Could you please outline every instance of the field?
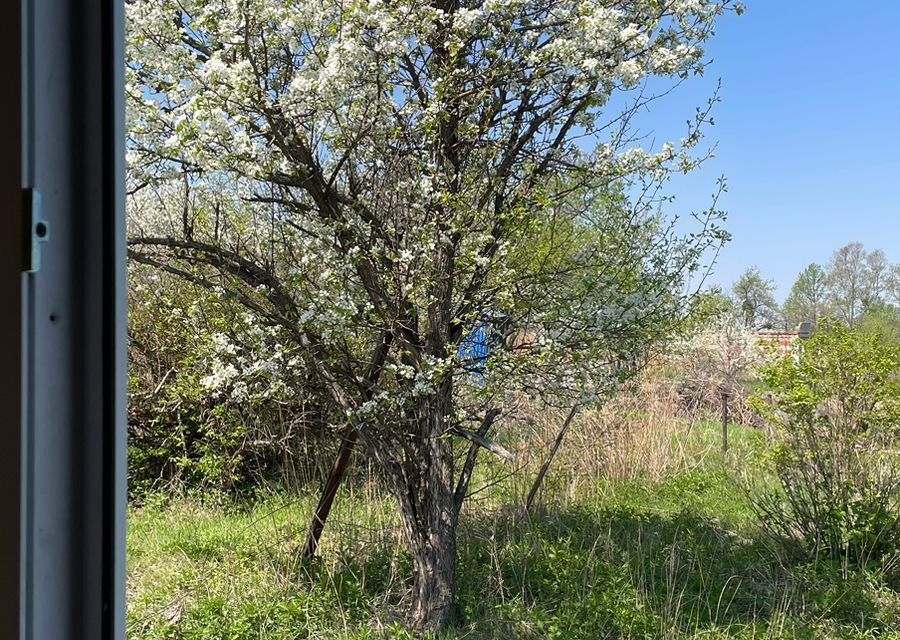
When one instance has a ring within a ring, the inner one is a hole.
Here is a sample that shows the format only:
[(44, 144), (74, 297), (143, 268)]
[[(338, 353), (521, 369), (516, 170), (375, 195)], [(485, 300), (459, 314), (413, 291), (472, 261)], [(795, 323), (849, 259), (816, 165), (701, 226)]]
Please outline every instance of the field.
[[(459, 538), (459, 611), (447, 638), (674, 639), (701, 638), (900, 638), (900, 600), (895, 575), (873, 566), (863, 572), (824, 561), (800, 563), (789, 559), (757, 529), (746, 478), (766, 478), (766, 438), (760, 430), (732, 425), (730, 452), (721, 455), (719, 423), (632, 412), (616, 421), (620, 428), (603, 446), (595, 445), (604, 420), (582, 421), (548, 479), (540, 506), (525, 517), (520, 512), (534, 465), (527, 460), (512, 474), (497, 461), (485, 465), (464, 514)], [(340, 495), (316, 562), (298, 559), (314, 499), (313, 491), (267, 493), (240, 504), (206, 497), (156, 497), (130, 512), (128, 637), (138, 640), (184, 639), (411, 638), (402, 623), (409, 569), (392, 500), (381, 492), (373, 475), (360, 474)]]

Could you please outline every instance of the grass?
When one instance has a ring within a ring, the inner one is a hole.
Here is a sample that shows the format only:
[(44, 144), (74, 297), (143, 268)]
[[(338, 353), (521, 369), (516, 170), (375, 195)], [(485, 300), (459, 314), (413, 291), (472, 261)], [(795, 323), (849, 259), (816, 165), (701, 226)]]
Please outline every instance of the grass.
[[(521, 478), (510, 478), (479, 495), (465, 511), (459, 539), (459, 616), (446, 638), (565, 639), (637, 638), (646, 639), (809, 639), (900, 638), (900, 596), (877, 570), (846, 574), (826, 563), (798, 566), (786, 564), (757, 532), (749, 502), (737, 478), (740, 472), (753, 471), (762, 447), (761, 433), (733, 426), (729, 456), (718, 453), (720, 426), (702, 422), (682, 426), (656, 442), (683, 461), (663, 475), (632, 469), (576, 480), (564, 464), (549, 484), (541, 507), (525, 519), (519, 516)], [(185, 639), (412, 638), (402, 625), (409, 569), (391, 500), (381, 497), (372, 482), (345, 489), (326, 531), (320, 561), (302, 563), (298, 556), (312, 507), (312, 497), (267, 496), (248, 506), (207, 506), (201, 498), (162, 501), (132, 510), (129, 535), (129, 637), (138, 640)], [(490, 467), (482, 471), (481, 483), (492, 478)], [(664, 454), (647, 455), (650, 463)]]

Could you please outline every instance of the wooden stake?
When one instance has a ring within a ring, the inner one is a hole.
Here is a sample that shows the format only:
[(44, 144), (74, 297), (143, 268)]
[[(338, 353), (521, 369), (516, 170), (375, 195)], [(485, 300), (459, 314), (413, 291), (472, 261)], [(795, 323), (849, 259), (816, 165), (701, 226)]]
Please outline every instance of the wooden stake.
[(351, 427), (347, 431), (344, 437), (335, 462), (314, 514), (307, 540), (302, 553), (304, 558), (314, 557), (323, 530), (334, 501), (338, 489), (358, 439), (358, 431)]
[(553, 445), (536, 478), (527, 497), (524, 509), (523, 514), (528, 512), (549, 468), (557, 453), (575, 415), (580, 407), (577, 403), (571, 409), (555, 440)]
[(728, 436), (729, 414), (729, 395), (728, 391), (723, 390), (721, 394), (722, 400), (722, 448), (723, 454), (727, 454), (728, 448)]

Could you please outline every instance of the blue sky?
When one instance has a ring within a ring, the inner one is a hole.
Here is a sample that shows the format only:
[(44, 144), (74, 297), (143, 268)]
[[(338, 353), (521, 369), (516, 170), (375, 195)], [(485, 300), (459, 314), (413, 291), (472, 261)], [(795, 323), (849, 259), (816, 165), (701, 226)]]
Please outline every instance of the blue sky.
[(704, 208), (718, 176), (724, 174), (730, 187), (720, 204), (729, 212), (727, 227), (734, 237), (721, 256), (712, 282), (729, 286), (747, 266), (756, 265), (777, 284), (779, 299), (786, 295), (798, 272), (811, 261), (826, 263), (834, 250), (850, 241), (860, 241), (869, 249), (882, 248), (893, 262), (900, 262), (900, 0), (747, 0), (745, 15), (725, 17), (707, 51), (714, 60), (704, 77), (684, 84), (642, 120), (641, 129), (658, 140), (679, 138), (684, 130), (684, 121), (706, 100), (721, 77), (722, 101), (714, 111), (715, 126), (707, 130), (707, 140), (719, 144), (715, 158), (699, 172), (671, 183), (677, 210)]

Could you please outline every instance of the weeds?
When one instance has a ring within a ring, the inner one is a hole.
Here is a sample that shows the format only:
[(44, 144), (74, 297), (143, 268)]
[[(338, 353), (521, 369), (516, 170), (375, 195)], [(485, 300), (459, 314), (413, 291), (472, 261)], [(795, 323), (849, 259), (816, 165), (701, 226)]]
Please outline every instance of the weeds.
[[(487, 486), (465, 510), (460, 537), (458, 610), (455, 625), (443, 638), (571, 639), (632, 638), (674, 640), (693, 638), (900, 638), (900, 597), (877, 571), (838, 571), (829, 563), (793, 565), (782, 561), (755, 527), (749, 497), (737, 486), (735, 468), (755, 464), (760, 435), (755, 430), (735, 427), (732, 453), (724, 459), (715, 445), (719, 426), (704, 420), (670, 420), (646, 410), (643, 417), (610, 409), (605, 413), (586, 416), (568, 447), (585, 457), (578, 464), (552, 469), (541, 507), (524, 519), (518, 506), (528, 479), (527, 467), (514, 474), (499, 465), (482, 470), (474, 486)], [(194, 499), (145, 506), (133, 512), (129, 543), (130, 637), (140, 640), (182, 639), (413, 638), (402, 624), (408, 596), (410, 568), (393, 505), (373, 479), (345, 486), (316, 562), (302, 561), (299, 556), (313, 497), (273, 495), (246, 507), (211, 508)], [(588, 444), (607, 428), (605, 420), (636, 432), (626, 441), (648, 449), (630, 457), (594, 448), (599, 460), (587, 465)], [(652, 466), (667, 457), (671, 456), (665, 474)], [(662, 433), (638, 434), (639, 427), (658, 429)]]

